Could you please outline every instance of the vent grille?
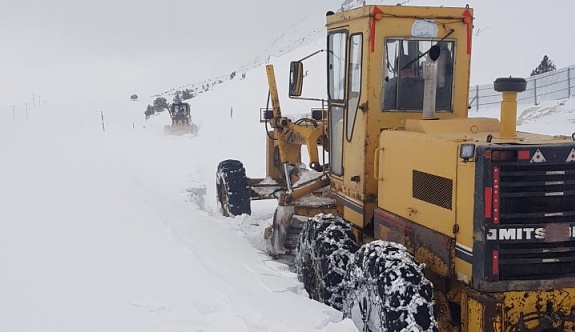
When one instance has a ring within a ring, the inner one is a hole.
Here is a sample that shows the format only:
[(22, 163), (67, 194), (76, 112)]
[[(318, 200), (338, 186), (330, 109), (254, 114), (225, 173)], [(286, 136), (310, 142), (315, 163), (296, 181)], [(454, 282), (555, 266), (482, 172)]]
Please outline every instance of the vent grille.
[(575, 166), (568, 164), (562, 165), (509, 165), (501, 166), (501, 224), (530, 224), (575, 222)]
[[(549, 224), (561, 225), (565, 228), (570, 227), (570, 233), (575, 222), (575, 168), (573, 164), (548, 165), (532, 164), (528, 165), (501, 165), (500, 222), (502, 226), (509, 226), (522, 227), (528, 229), (545, 229)], [(575, 275), (575, 239), (571, 237), (565, 242), (554, 242), (550, 240), (525, 243), (512, 243), (500, 244), (499, 252), (500, 272), (500, 280), (522, 280), (545, 278), (555, 278), (571, 276)]]
[(412, 193), (413, 197), (420, 200), (436, 205), (443, 208), (451, 210), (452, 208), (453, 186), (453, 181), (450, 179), (419, 171), (413, 170)]
[(501, 244), (499, 249), (500, 259), (500, 280), (521, 280), (536, 279), (550, 277), (555, 278), (573, 276), (575, 269), (575, 242), (571, 241), (566, 242), (546, 243)]

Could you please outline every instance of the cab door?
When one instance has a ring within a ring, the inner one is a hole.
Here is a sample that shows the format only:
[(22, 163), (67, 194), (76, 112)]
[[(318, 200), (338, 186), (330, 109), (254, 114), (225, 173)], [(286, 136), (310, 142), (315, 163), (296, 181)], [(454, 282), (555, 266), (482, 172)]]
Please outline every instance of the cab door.
[(329, 138), (329, 155), (330, 173), (333, 177), (340, 178), (344, 177), (343, 159), (344, 121), (345, 96), (345, 92), (347, 76), (347, 30), (336, 30), (328, 34), (328, 53), (327, 51), (328, 76)]
[(332, 191), (336, 193), (336, 197), (340, 205), (345, 219), (350, 221), (360, 228), (364, 228), (370, 217), (364, 213), (366, 209), (366, 176), (367, 169), (366, 136), (366, 124), (367, 118), (365, 112), (365, 98), (362, 94), (363, 67), (364, 47), (363, 33), (344, 30), (336, 30), (328, 34), (328, 83), (330, 142), (330, 172), (332, 176)]

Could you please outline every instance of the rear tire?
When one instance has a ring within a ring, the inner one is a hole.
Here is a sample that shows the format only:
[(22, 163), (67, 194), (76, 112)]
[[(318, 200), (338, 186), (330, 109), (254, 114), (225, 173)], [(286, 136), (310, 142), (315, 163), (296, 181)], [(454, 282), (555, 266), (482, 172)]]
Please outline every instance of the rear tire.
[(243, 164), (239, 161), (235, 160), (226, 160), (219, 163), (216, 175), (216, 186), (218, 206), (222, 215), (229, 217), (236, 216), (243, 214), (251, 215), (250, 189)]
[(329, 305), (339, 310), (343, 309), (344, 286), (343, 282), (347, 267), (352, 259), (353, 254), (357, 249), (354, 236), (351, 230), (351, 225), (341, 218), (328, 215), (319, 215), (309, 219), (304, 223), (297, 247), (295, 262), (298, 279), (302, 282), (310, 298)]
[(426, 279), (423, 273), (423, 265), (417, 263), (414, 258), (403, 245), (384, 241), (375, 241), (364, 245), (357, 251), (345, 277), (346, 289), (344, 308), (344, 316), (352, 319), (360, 331), (380, 331), (399, 332), (422, 331), (437, 331), (437, 324), (434, 317), (434, 311), (433, 290), (431, 282)]

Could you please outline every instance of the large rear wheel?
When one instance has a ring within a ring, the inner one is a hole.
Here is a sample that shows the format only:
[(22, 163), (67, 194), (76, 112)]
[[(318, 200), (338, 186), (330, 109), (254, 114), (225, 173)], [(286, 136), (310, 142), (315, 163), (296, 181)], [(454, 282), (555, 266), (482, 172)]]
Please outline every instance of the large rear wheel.
[(250, 189), (243, 164), (239, 161), (235, 160), (226, 160), (219, 163), (216, 175), (216, 186), (218, 206), (221, 212), (224, 216), (237, 216), (243, 214), (251, 214)]
[(414, 258), (403, 245), (384, 241), (375, 241), (364, 245), (357, 251), (345, 277), (346, 288), (345, 293), (344, 316), (352, 319), (360, 331), (380, 331), (399, 332), (422, 331), (430, 332), (437, 331), (437, 324), (434, 318), (434, 305), (432, 283), (425, 278), (422, 265), (417, 263)]
[(343, 309), (343, 293), (344, 287), (343, 282), (347, 267), (352, 258), (353, 254), (357, 249), (354, 236), (351, 230), (351, 225), (341, 218), (330, 215), (319, 215), (304, 223), (298, 242), (295, 263), (298, 279), (302, 282), (310, 298), (329, 305), (339, 310)]

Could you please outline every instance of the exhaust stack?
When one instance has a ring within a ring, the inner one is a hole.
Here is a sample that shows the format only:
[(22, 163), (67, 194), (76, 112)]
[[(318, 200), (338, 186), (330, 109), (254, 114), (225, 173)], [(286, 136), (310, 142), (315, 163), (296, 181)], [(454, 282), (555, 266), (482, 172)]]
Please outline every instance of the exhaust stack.
[(430, 48), (428, 55), (424, 64), (424, 88), (423, 111), (423, 119), (427, 120), (431, 120), (436, 119), (435, 111), (436, 101), (437, 75), (437, 69), (438, 65), (436, 61), (439, 57), (441, 52), (439, 46), (435, 45)]
[(499, 78), (494, 81), (494, 89), (498, 92), (502, 92), (502, 96), (500, 120), (500, 138), (505, 139), (516, 139), (517, 101), (517, 94), (526, 90), (526, 80), (522, 78), (514, 78), (510, 77), (508, 78)]

